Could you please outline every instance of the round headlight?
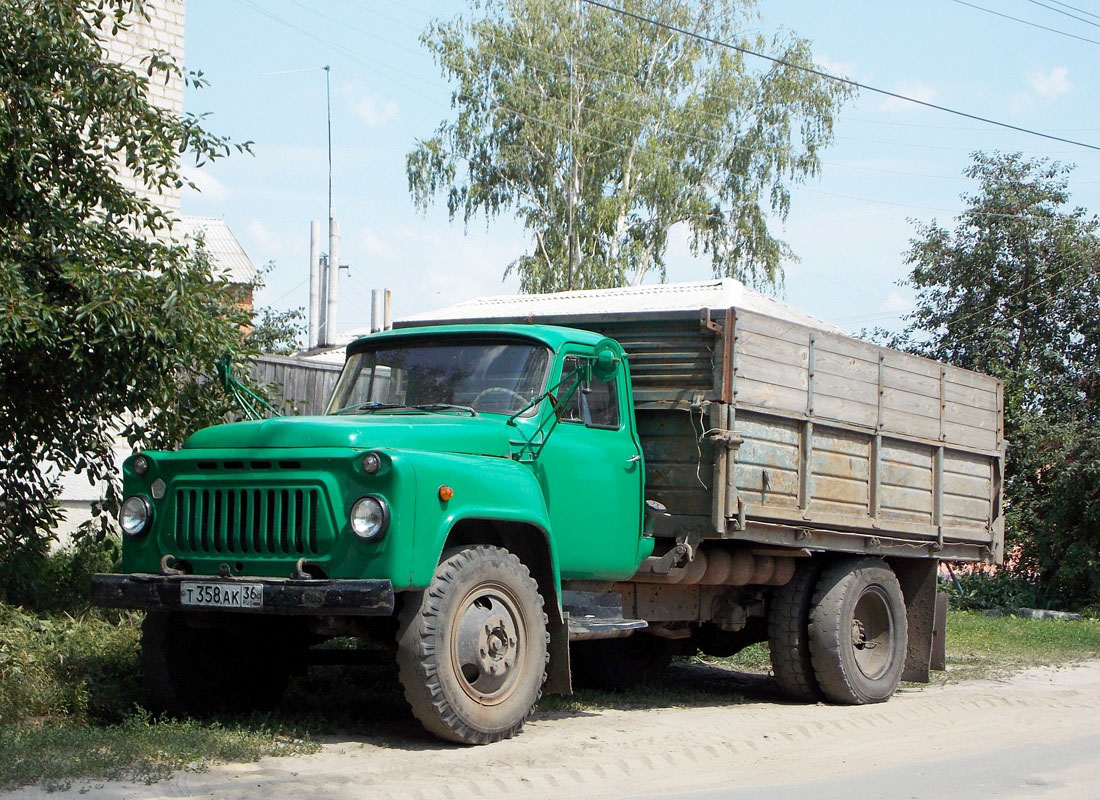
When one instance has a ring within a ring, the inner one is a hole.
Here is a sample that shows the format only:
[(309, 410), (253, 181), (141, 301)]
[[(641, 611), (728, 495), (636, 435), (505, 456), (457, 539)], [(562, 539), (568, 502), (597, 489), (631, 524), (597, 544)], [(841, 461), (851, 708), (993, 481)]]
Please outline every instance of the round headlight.
[(350, 515), (350, 524), (353, 532), (362, 539), (371, 540), (379, 538), (385, 533), (389, 520), (389, 510), (386, 504), (378, 498), (371, 496), (360, 498), (353, 506)]
[(151, 524), (153, 515), (153, 511), (151, 503), (143, 497), (137, 496), (131, 496), (123, 502), (119, 516), (119, 521), (123, 531), (129, 536), (138, 536), (146, 532)]
[(369, 452), (362, 458), (362, 467), (365, 473), (373, 475), (381, 469), (382, 461), (378, 453), (374, 452)]
[(132, 463), (132, 468), (135, 474), (139, 476), (144, 476), (149, 472), (151, 464), (149, 458), (144, 455), (139, 454), (134, 459)]

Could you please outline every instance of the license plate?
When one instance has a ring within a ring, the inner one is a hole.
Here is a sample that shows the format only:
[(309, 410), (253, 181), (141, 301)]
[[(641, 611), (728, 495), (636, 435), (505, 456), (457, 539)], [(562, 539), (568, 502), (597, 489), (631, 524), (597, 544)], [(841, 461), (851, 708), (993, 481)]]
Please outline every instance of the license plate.
[(263, 584), (236, 584), (183, 582), (181, 586), (181, 605), (225, 608), (259, 608), (263, 606)]

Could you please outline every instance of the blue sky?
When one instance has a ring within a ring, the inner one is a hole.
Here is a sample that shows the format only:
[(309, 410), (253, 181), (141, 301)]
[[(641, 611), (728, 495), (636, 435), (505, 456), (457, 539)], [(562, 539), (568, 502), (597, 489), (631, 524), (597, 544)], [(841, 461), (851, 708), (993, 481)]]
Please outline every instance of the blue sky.
[[(326, 216), (325, 63), (332, 66), (335, 213), (342, 226), (342, 260), (352, 267), (341, 283), (340, 330), (368, 325), (370, 288), (392, 288), (396, 318), (477, 295), (513, 292), (518, 284), (501, 280), (504, 267), (528, 245), (523, 230), (505, 215), (493, 222), (449, 223), (442, 205), (422, 216), (411, 204), (404, 171), (405, 156), (416, 138), (427, 136), (449, 112), (449, 88), (417, 37), (431, 18), (467, 12), (467, 3), (445, 0), (188, 0), (186, 66), (204, 71), (212, 86), (186, 94), (187, 111), (210, 112), (208, 128), (253, 143), (255, 156), (237, 155), (191, 174), (203, 191), (184, 193), (183, 213), (225, 217), (255, 263), (276, 263), (256, 303), (283, 309), (308, 305), (308, 221)], [(779, 230), (802, 260), (785, 265), (786, 279), (779, 297), (807, 312), (852, 330), (879, 325), (895, 328), (910, 302), (910, 293), (896, 283), (907, 274), (903, 255), (913, 231), (911, 220), (950, 222), (971, 184), (961, 176), (973, 150), (1016, 150), (1078, 164), (1069, 186), (1075, 204), (1100, 210), (1100, 152), (1012, 132), (865, 92), (841, 111), (835, 144), (823, 155), (823, 174), (795, 190), (789, 219)], [(1078, 40), (984, 13), (955, 0), (829, 3), (810, 0), (774, 0), (760, 4), (759, 30), (768, 33), (784, 28), (810, 40), (821, 66), (869, 84), (1009, 123), (1100, 145), (1098, 44)], [(1100, 20), (1045, 0), (974, 0), (974, 4), (1100, 42)], [(692, 259), (682, 236), (672, 236), (668, 280), (701, 280), (711, 277), (709, 262)], [(1070, 5), (1100, 15), (1097, 0), (1070, 0)], [(1076, 14), (1094, 25), (1057, 13), (1046, 5)]]

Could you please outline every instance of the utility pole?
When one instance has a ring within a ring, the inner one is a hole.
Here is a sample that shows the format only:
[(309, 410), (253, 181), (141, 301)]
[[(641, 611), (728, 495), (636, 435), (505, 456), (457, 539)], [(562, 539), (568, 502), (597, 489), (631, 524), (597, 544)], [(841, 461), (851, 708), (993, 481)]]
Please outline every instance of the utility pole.
[(575, 65), (574, 50), (574, 41), (577, 21), (580, 13), (580, 0), (574, 0), (572, 17), (570, 23), (569, 46), (569, 102), (570, 118), (569, 135), (570, 169), (567, 192), (567, 239), (568, 261), (566, 289), (572, 291), (576, 260), (576, 250), (574, 226), (574, 210), (576, 201), (577, 163), (575, 155), (574, 137), (577, 120), (576, 108), (574, 100)]
[(309, 334), (308, 345), (309, 349), (316, 348), (320, 342), (320, 329), (321, 299), (323, 282), (321, 268), (320, 241), (320, 221), (312, 220), (310, 226), (310, 282), (309, 305)]

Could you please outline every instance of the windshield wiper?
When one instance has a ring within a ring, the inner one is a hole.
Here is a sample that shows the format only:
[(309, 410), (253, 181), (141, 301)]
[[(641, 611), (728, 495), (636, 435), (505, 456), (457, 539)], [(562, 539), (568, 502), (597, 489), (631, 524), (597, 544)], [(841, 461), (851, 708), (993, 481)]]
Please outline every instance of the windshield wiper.
[(351, 406), (334, 411), (333, 414), (340, 414), (353, 412), (360, 413), (372, 413), (376, 411), (402, 409), (426, 412), (440, 412), (450, 410), (466, 412), (473, 416), (477, 416), (478, 412), (473, 407), (448, 403), (433, 403), (410, 405), (398, 403), (370, 402)]
[(399, 409), (422, 410), (417, 407), (398, 403), (370, 402), (369, 403), (359, 404), (342, 408), (331, 413), (336, 414), (341, 414), (349, 412), (364, 412), (369, 413), (380, 410)]
[(427, 404), (418, 404), (411, 407), (415, 409), (429, 411), (443, 411), (450, 410), (467, 412), (472, 416), (477, 416), (478, 412), (473, 408), (469, 406), (446, 403), (431, 403)]

